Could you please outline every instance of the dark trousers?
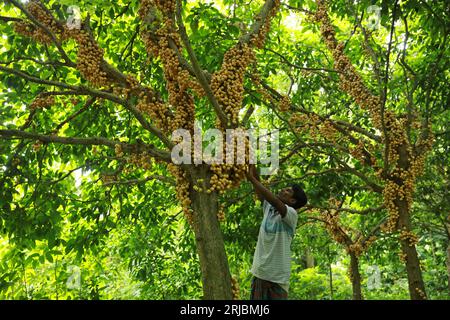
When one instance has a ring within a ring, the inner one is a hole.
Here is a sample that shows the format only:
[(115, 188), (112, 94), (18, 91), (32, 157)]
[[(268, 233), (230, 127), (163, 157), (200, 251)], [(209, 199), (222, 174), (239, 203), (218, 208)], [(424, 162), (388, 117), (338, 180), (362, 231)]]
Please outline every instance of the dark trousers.
[(251, 287), (251, 291), (250, 300), (285, 300), (288, 298), (288, 294), (279, 284), (254, 277), (253, 276)]

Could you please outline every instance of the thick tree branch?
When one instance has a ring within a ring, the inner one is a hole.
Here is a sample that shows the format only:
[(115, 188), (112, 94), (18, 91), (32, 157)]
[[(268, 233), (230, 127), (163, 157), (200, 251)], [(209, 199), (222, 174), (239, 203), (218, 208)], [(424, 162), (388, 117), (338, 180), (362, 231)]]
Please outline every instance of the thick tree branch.
[(119, 141), (115, 141), (100, 137), (79, 138), (77, 137), (66, 137), (46, 135), (18, 130), (0, 130), (0, 136), (4, 138), (15, 138), (36, 140), (48, 143), (57, 143), (73, 145), (83, 145), (87, 146), (96, 145), (102, 145), (114, 148), (117, 144), (121, 145), (123, 151), (132, 152), (136, 150), (136, 147), (140, 148), (142, 152), (145, 151), (151, 156), (167, 162), (171, 162), (171, 157), (169, 152), (158, 149), (152, 145), (142, 144), (137, 145), (124, 143)]
[(22, 22), (23, 20), (24, 19), (14, 17), (0, 16), (0, 21), (9, 22)]
[(382, 187), (369, 179), (366, 175), (359, 171), (354, 168), (350, 167), (349, 165), (342, 161), (338, 160), (339, 164), (343, 167), (344, 170), (351, 173), (355, 175), (365, 182), (367, 186), (369, 186), (374, 192), (381, 193), (383, 192), (383, 187)]
[(89, 95), (94, 97), (101, 98), (123, 105), (125, 104), (125, 101), (115, 95), (111, 93), (99, 90), (93, 89), (85, 86), (79, 85), (81, 86), (70, 85), (62, 82), (47, 80), (42, 79), (34, 76), (22, 71), (10, 68), (6, 68), (0, 65), (0, 71), (11, 74), (14, 74), (26, 80), (36, 83), (40, 84), (53, 86), (77, 92), (78, 95)]
[(249, 120), (255, 109), (254, 105), (250, 105), (245, 114), (241, 122), (241, 126), (245, 128)]
[[(67, 89), (78, 90), (78, 94), (88, 94), (95, 97), (104, 98), (123, 105), (132, 113), (145, 129), (155, 134), (167, 147), (171, 147), (172, 145), (171, 141), (158, 129), (145, 120), (144, 116), (133, 106), (124, 101), (118, 97), (112, 94), (82, 86), (77, 87), (51, 81), (43, 80), (13, 69), (9, 69), (9, 71), (26, 79), (37, 83), (53, 85)], [(40, 27), (50, 36), (62, 55), (68, 66), (76, 67), (76, 64), (71, 61), (66, 54), (53, 32), (50, 31), (47, 27), (42, 24), (19, 3), (15, 0), (10, 1), (23, 12), (34, 23)], [(128, 86), (127, 77), (118, 70), (103, 60), (100, 68), (108, 75), (108, 78), (113, 80), (123, 86)], [(83, 27), (89, 34), (92, 40), (95, 41), (92, 35), (89, 24), (89, 16), (88, 19), (84, 22)], [(0, 70), (6, 71), (6, 68), (0, 68)]]
[(151, 180), (157, 180), (168, 183), (174, 186), (176, 185), (175, 181), (169, 177), (158, 175), (152, 175), (143, 179), (138, 179), (122, 180), (107, 182), (104, 183), (104, 186), (113, 185), (131, 185), (145, 183)]
[(24, 61), (31, 61), (43, 66), (52, 66), (56, 68), (56, 67), (65, 66), (69, 66), (67, 63), (58, 61), (40, 61), (40, 60), (28, 57), (18, 57), (15, 59), (3, 62), (0, 62), (0, 65), (9, 65), (13, 63)]
[(394, 4), (393, 13), (390, 32), (390, 37), (388, 45), (388, 47), (386, 55), (386, 62), (384, 78), (384, 88), (382, 94), (381, 114), (383, 126), (384, 126), (384, 111), (386, 103), (388, 87), (389, 77), (390, 57), (392, 46), (395, 27), (396, 16), (397, 10), (398, 0), (396, 0)]
[(70, 67), (76, 67), (76, 63), (73, 62), (68, 56), (64, 49), (63, 49), (61, 44), (53, 32), (39, 21), (31, 14), (25, 8), (19, 1), (13, 0), (8, 0), (12, 3), (24, 13), (27, 17), (29, 19), (36, 25), (45, 31), (49, 37), (50, 37), (65, 61)]
[(209, 84), (199, 64), (195, 54), (190, 43), (185, 27), (182, 20), (181, 10), (181, 1), (177, 0), (177, 8), (176, 13), (180, 36), (187, 51), (194, 70), (195, 75), (199, 82), (202, 86), (220, 121), (223, 127), (228, 128), (229, 121), (227, 116), (222, 109), (213, 93)]
[[(343, 170), (355, 175), (365, 182), (368, 187), (375, 192), (380, 193), (383, 191), (383, 188), (374, 182), (370, 181), (370, 179), (364, 174), (356, 169), (351, 167), (343, 161), (336, 159), (341, 166)], [(291, 131), (299, 142), (300, 144), (304, 144), (306, 145), (316, 152), (325, 154), (329, 156), (334, 156), (322, 151), (314, 144), (308, 144), (303, 141), (298, 135), (292, 127), (287, 119), (285, 119), (276, 112), (274, 108), (272, 108), (273, 110), (280, 119), (287, 124)], [(328, 144), (321, 144), (321, 145), (329, 147), (334, 145)], [(267, 104), (264, 100), (263, 103)]]
[(302, 12), (308, 14), (313, 14), (313, 12), (309, 11), (309, 10), (297, 7), (295, 7), (285, 3), (282, 3), (282, 5), (291, 10)]
[[(350, 129), (354, 131), (364, 135), (378, 142), (381, 142), (381, 137), (377, 136), (366, 130), (360, 127), (355, 126), (345, 121), (341, 120), (337, 121), (330, 119), (330, 117), (325, 117), (315, 113), (307, 110), (303, 107), (298, 107), (297, 105), (297, 110), (303, 113), (308, 115), (313, 114), (317, 115), (321, 121), (329, 120), (334, 127), (340, 132), (350, 138), (353, 144), (357, 144), (358, 141), (352, 136), (349, 133), (346, 129)], [(282, 99), (282, 95), (276, 90), (267, 84), (261, 81), (261, 85), (271, 94), (275, 101), (279, 101)], [(343, 125), (345, 129), (341, 127)]]
[(0, 66), (0, 71), (16, 75), (26, 80), (36, 83), (58, 87), (69, 90), (70, 94), (83, 95), (87, 95), (98, 98), (102, 98), (122, 105), (131, 112), (143, 127), (145, 129), (157, 136), (169, 149), (174, 145), (160, 130), (147, 121), (142, 113), (134, 106), (117, 96), (111, 93), (94, 89), (84, 86), (75, 86), (60, 82), (40, 79), (22, 71), (17, 70)]
[(249, 32), (241, 37), (238, 41), (242, 44), (246, 44), (249, 43), (252, 39), (254, 37), (259, 33), (266, 22), (271, 11), (275, 6), (275, 0), (266, 0), (263, 6), (257, 16), (256, 16), (254, 24), (251, 27)]
[(385, 208), (384, 205), (377, 207), (373, 207), (362, 210), (358, 210), (354, 209), (341, 207), (342, 208), (334, 207), (325, 207), (315, 206), (309, 205), (308, 207), (309, 209), (328, 210), (326, 211), (333, 210), (339, 212), (344, 212), (352, 214), (365, 215), (367, 215), (373, 213), (379, 212)]

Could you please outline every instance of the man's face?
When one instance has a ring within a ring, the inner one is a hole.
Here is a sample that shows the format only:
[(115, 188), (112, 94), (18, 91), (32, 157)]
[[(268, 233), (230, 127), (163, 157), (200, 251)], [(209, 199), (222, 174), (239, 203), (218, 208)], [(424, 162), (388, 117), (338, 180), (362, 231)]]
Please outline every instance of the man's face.
[(281, 201), (290, 206), (292, 206), (296, 201), (294, 197), (294, 192), (292, 188), (293, 187), (288, 187), (283, 189), (278, 193), (278, 197)]

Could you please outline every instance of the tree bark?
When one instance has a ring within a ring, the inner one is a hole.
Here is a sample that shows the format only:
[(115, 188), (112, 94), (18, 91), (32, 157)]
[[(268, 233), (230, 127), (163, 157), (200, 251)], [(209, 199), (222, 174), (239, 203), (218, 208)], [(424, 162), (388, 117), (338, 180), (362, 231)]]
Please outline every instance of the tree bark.
[[(408, 279), (408, 283), (410, 295), (411, 300), (425, 300), (427, 299), (425, 287), (420, 266), (420, 262), (418, 256), (415, 244), (411, 243), (408, 239), (400, 239), (400, 241), (402, 252), (406, 260), (405, 262)], [(405, 200), (398, 200), (397, 205), (399, 209), (399, 222), (398, 226), (400, 230), (404, 230), (411, 233), (410, 213)]]
[(447, 237), (447, 244), (446, 257), (446, 261), (448, 280), (448, 284), (449, 296), (450, 294), (450, 214), (449, 214), (444, 225)]
[(193, 226), (200, 263), (202, 276), (203, 288), (203, 299), (210, 300), (224, 299), (228, 300), (232, 299), (231, 277), (222, 234), (217, 216), (218, 210), (218, 196), (215, 191), (209, 194), (205, 191), (209, 188), (210, 174), (207, 166), (202, 165), (192, 168), (191, 175), (192, 183), (200, 187), (200, 192), (190, 188), (190, 196), (192, 201), (193, 217)]
[(305, 254), (306, 268), (314, 268), (314, 257), (311, 253), (311, 251), (309, 247), (308, 246), (305, 250)]
[(333, 300), (334, 293), (333, 286), (333, 280), (332, 269), (332, 265), (330, 261), (329, 264), (329, 281), (330, 295), (330, 299)]
[[(425, 300), (427, 299), (425, 287), (415, 244), (405, 237), (404, 239), (400, 239), (401, 248), (405, 259), (406, 268), (408, 279), (408, 283), (411, 300)], [(400, 231), (405, 231), (409, 233), (412, 231), (411, 224), (410, 208), (406, 199), (399, 197), (394, 202), (398, 209), (398, 224), (397, 226)], [(397, 150), (399, 155), (398, 165), (402, 170), (407, 171), (411, 170), (411, 165), (406, 144), (402, 144)], [(400, 185), (405, 184), (405, 181), (399, 180)]]
[(350, 266), (350, 273), (352, 285), (353, 296), (353, 300), (362, 300), (361, 281), (361, 276), (359, 270), (359, 260), (357, 256), (353, 253), (350, 253), (350, 259), (351, 257)]
[(447, 251), (446, 262), (447, 266), (448, 280), (448, 284), (449, 296), (450, 294), (450, 238), (447, 245)]

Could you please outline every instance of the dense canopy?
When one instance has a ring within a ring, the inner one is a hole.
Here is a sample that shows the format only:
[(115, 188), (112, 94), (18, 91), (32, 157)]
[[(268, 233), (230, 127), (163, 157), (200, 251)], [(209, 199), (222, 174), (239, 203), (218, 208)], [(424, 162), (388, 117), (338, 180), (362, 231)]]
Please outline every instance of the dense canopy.
[(299, 221), (292, 245), (291, 299), (450, 299), (450, 91), (449, 2), (444, 0), (395, 0), (391, 1), (307, 0), (120, 0), (116, 1), (84, 0), (5, 0), (0, 10), (0, 299), (248, 299), (251, 279), (250, 269), (261, 220), (261, 206), (245, 176), (248, 164), (173, 164), (171, 157), (173, 131), (182, 129), (193, 134), (201, 123), (202, 129), (256, 129), (279, 134), (279, 169), (261, 178), (273, 191), (300, 182), (310, 202), (298, 211)]

